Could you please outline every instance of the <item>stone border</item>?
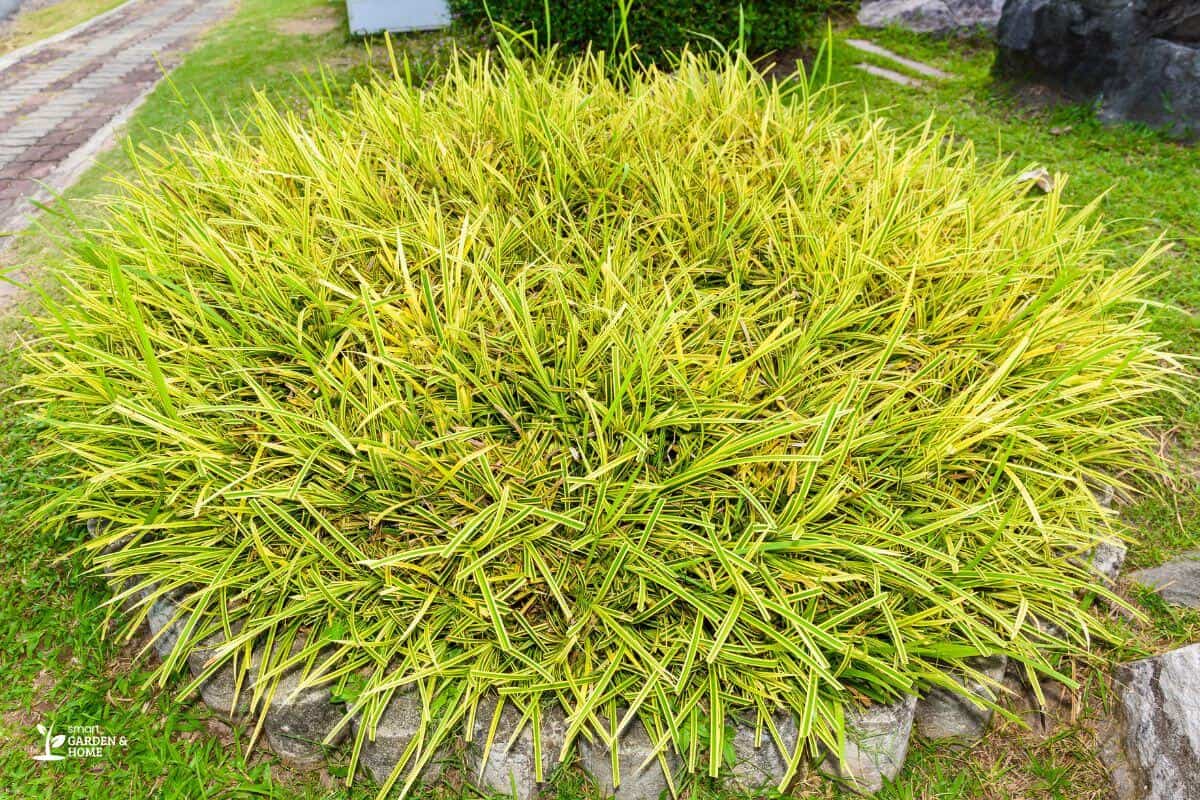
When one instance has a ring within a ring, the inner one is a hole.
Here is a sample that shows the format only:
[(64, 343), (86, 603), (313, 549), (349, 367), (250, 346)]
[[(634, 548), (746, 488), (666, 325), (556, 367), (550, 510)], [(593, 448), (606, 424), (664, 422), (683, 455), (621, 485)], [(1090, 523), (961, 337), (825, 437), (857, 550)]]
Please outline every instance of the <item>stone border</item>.
[[(873, 794), (900, 775), (913, 731), (930, 740), (976, 741), (984, 736), (993, 718), (1000, 692), (1020, 694), (1025, 690), (1003, 656), (976, 659), (971, 674), (946, 676), (968, 690), (964, 695), (947, 688), (935, 688), (923, 698), (908, 696), (896, 703), (847, 710), (847, 744), (840, 760), (829, 753), (817, 770), (859, 794)], [(345, 706), (334, 701), (329, 686), (298, 688), (298, 675), (294, 672), (283, 675), (262, 723), (270, 748), (289, 766), (308, 769), (322, 765), (330, 745), (336, 747), (352, 729), (356, 735), (362, 723), (357, 715), (345, 726)], [(486, 761), (481, 758), (496, 700), (485, 697), (476, 716), (470, 742), (461, 739), (451, 746), (463, 753), (468, 779), (480, 789), (519, 800), (534, 800), (538, 793), (531, 726), (527, 725), (517, 734), (521, 719), (512, 705), (502, 709)], [(610, 751), (582, 737), (575, 751), (581, 765), (599, 787), (617, 800), (656, 800), (672, 787), (664, 766), (674, 774), (683, 762), (672, 752), (656, 757), (652, 738), (636, 718), (620, 733), (619, 786), (614, 786)], [(365, 741), (359, 756), (359, 770), (382, 785), (420, 730), (420, 704), (412, 694), (396, 693), (379, 720), (374, 741)], [(738, 722), (732, 740), (735, 762), (724, 779), (726, 787), (745, 792), (779, 785), (788, 770), (788, 754), (780, 750), (769, 731)], [(215, 713), (234, 720), (248, 718), (250, 685), (237, 686), (233, 667), (226, 663), (199, 686), (200, 699)], [(155, 652), (165, 661), (176, 645), (179, 607), (168, 593), (152, 601), (145, 617)], [(542, 777), (550, 776), (563, 746), (567, 724), (561, 709), (549, 706), (542, 715)], [(1091, 555), (1092, 569), (1110, 583), (1115, 580), (1124, 558), (1124, 545), (1115, 541), (1102, 542)], [(205, 648), (189, 653), (185, 662), (194, 680), (203, 676), (220, 638), (210, 637)], [(772, 721), (785, 747), (795, 749), (797, 733), (793, 718), (781, 713)], [(422, 773), (422, 783), (440, 779), (444, 758), (437, 754)], [(95, 534), (101, 526), (89, 519), (89, 533)], [(143, 590), (134, 603), (146, 601), (151, 594)], [(1111, 497), (1096, 500), (1106, 507)], [(323, 743), (336, 730), (330, 744)]]

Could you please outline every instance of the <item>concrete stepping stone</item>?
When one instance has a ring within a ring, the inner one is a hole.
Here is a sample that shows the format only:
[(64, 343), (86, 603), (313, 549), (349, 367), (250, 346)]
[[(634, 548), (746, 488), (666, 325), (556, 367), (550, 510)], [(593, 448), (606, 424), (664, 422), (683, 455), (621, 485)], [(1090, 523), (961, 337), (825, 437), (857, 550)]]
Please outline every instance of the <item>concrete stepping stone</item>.
[(847, 39), (846, 44), (860, 51), (886, 59), (913, 72), (938, 80), (947, 80), (953, 78), (951, 74), (925, 63), (907, 58), (868, 40), (858, 39)]
[(895, 71), (866, 63), (860, 63), (855, 65), (856, 68), (874, 76), (891, 82), (900, 85), (912, 88), (920, 88), (926, 85), (923, 81)]
[(1129, 580), (1135, 583), (1152, 589), (1167, 602), (1173, 605), (1200, 609), (1200, 550), (1188, 552), (1159, 566), (1128, 573)]

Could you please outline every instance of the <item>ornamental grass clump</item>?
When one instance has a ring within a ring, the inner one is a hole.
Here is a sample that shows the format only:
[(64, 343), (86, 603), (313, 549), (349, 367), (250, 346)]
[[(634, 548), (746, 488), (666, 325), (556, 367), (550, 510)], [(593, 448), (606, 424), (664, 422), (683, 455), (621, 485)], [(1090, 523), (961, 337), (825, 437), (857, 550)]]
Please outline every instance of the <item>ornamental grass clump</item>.
[(206, 638), (222, 638), (208, 671), (232, 662), (254, 702), (270, 700), (281, 673), (298, 667), (306, 684), (327, 684), (361, 720), (354, 758), (396, 692), (414, 692), (425, 710), (423, 734), (392, 776), (408, 787), (442, 744), (463, 730), (481, 698), (495, 690), (536, 728), (549, 702), (567, 711), (570, 739), (615, 743), (617, 722), (640, 718), (663, 752), (678, 750), (689, 772), (721, 775), (733, 719), (777, 737), (775, 714), (793, 713), (801, 736), (790, 769), (842, 743), (845, 709), (946, 686), (978, 656), (1004, 653), (1031, 673), (1055, 676), (1058, 654), (1086, 655), (1115, 634), (1085, 608), (1098, 591), (1085, 555), (1116, 526), (1091, 493), (1102, 484), (1133, 490), (1149, 462), (1145, 401), (1179, 371), (1150, 327), (1143, 302), (1153, 250), (1134, 264), (1114, 259), (1091, 209), (1066, 208), (1058, 191), (1031, 197), (1009, 164), (984, 164), (932, 127), (897, 134), (871, 115), (847, 116), (807, 82), (769, 83), (739, 57), (683, 58), (671, 75), (653, 70), (615, 80), (599, 55), (572, 61), (473, 56), (424, 91), (385, 79), (358, 87), (342, 105), (318, 98), (305, 117), (261, 101), (243, 129), (194, 134), (135, 157), (136, 173), (109, 202), (110, 214), (78, 237), (29, 352), (31, 387), (63, 480), (37, 518), (42, 523), (104, 522), (87, 548), (139, 609), (127, 618), (132, 631), (156, 596), (177, 597), (179, 641), (159, 672), (165, 678)]

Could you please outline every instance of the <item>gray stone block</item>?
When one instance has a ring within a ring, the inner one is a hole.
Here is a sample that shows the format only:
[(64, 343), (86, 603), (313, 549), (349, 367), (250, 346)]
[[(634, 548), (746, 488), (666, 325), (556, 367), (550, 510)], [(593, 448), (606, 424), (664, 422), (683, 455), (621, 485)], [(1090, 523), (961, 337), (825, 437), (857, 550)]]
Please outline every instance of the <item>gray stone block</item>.
[[(300, 687), (300, 667), (296, 666), (284, 674), (280, 679), (267, 709), (264, 726), (271, 748), (289, 765), (301, 768), (318, 766), (323, 763), (326, 749), (324, 741), (344, 715), (344, 706), (333, 701), (329, 685)], [(338, 737), (329, 745), (336, 745), (347, 729), (342, 728)], [(297, 641), (293, 653), (300, 649), (301, 644)]]
[[(124, 581), (119, 581), (114, 571), (106, 566), (103, 571), (105, 577), (114, 591), (119, 593), (135, 589), (137, 582), (131, 578)], [(89, 518), (85, 523), (88, 534), (93, 539), (103, 535), (109, 525), (109, 521), (96, 518)], [(109, 555), (122, 549), (129, 541), (131, 537), (125, 536), (109, 544), (99, 550), (101, 555)], [(139, 594), (134, 592), (122, 602), (122, 609), (128, 613), (134, 610), (140, 598)]]
[[(467, 757), (468, 776), (480, 788), (490, 793), (513, 797), (517, 800), (531, 800), (536, 796), (538, 787), (532, 725), (528, 719), (522, 724), (522, 713), (510, 702), (504, 704), (485, 760), (484, 753), (498, 698), (492, 696), (484, 699), (477, 711), (471, 743)], [(549, 777), (563, 748), (567, 727), (565, 714), (556, 702), (543, 707), (540, 723), (541, 731), (540, 757), (543, 782)]]
[(1109, 728), (1109, 736), (1101, 750), (1112, 774), (1114, 788), (1120, 800), (1179, 800), (1200, 798), (1200, 643), (1150, 658), (1117, 666), (1114, 677), (1120, 703)]
[(1002, 683), (1004, 691), (1002, 697), (1004, 706), (1010, 711), (1020, 716), (1032, 732), (1038, 735), (1048, 734), (1060, 722), (1070, 718), (1073, 701), (1073, 693), (1067, 686), (1050, 678), (1036, 677), (1037, 691), (1034, 687), (1024, 667), (1020, 662), (1009, 660)]
[(1061, 649), (1062, 643), (1067, 641), (1067, 632), (1058, 624), (1044, 620), (1035, 615), (1030, 615), (1027, 622), (1033, 626), (1033, 631), (1027, 631), (1026, 634), (1031, 641), (1044, 643), (1046, 650), (1056, 650)]
[(1174, 605), (1200, 609), (1200, 550), (1186, 553), (1157, 567), (1130, 572), (1128, 576), (1130, 581), (1151, 588), (1166, 601)]
[[(578, 743), (582, 768), (592, 776), (600, 792), (620, 800), (657, 800), (669, 787), (667, 776), (648, 733), (641, 721), (636, 718), (628, 724), (619, 738), (618, 753), (619, 786), (614, 778), (609, 750), (600, 740), (588, 741), (585, 737)], [(667, 768), (673, 773), (679, 769), (680, 759), (667, 745), (663, 752)]]
[(1102, 577), (1110, 584), (1115, 582), (1119, 576), (1127, 554), (1127, 547), (1123, 542), (1117, 539), (1105, 539), (1097, 544), (1091, 553), (1090, 566), (1093, 572)]
[[(375, 782), (381, 784), (386, 781), (420, 729), (421, 717), (421, 704), (414, 691), (397, 691), (385, 708), (376, 728), (374, 737), (365, 739), (360, 752), (359, 765)], [(421, 778), (424, 783), (432, 783), (439, 779), (443, 770), (444, 753), (434, 756), (422, 772)], [(361, 717), (356, 716), (351, 723), (356, 737), (363, 724)]]
[(949, 739), (968, 740), (978, 739), (985, 733), (994, 713), (991, 708), (977, 701), (977, 698), (995, 703), (997, 689), (1003, 682), (1008, 660), (1005, 655), (974, 659), (971, 666), (987, 678), (987, 682), (970, 678), (964, 674), (951, 677), (965, 690), (962, 694), (943, 687), (935, 688), (917, 703), (914, 720), (917, 732), (928, 739), (937, 740)]
[[(233, 718), (245, 716), (249, 711), (253, 672), (244, 679), (243, 684), (238, 691), (235, 668), (232, 661), (227, 661), (200, 686), (199, 691), (203, 702), (214, 712)], [(152, 635), (157, 637), (152, 645), (160, 658), (165, 660), (176, 646), (184, 620), (174, 618), (178, 611), (177, 594), (169, 592), (157, 598), (151, 603), (147, 616), (147, 625)], [(203, 674), (220, 645), (226, 640), (219, 632), (204, 639), (201, 646), (188, 652), (186, 660), (190, 674), (196, 679)], [(148, 596), (148, 592), (143, 592), (142, 597)]]
[[(181, 629), (181, 621), (175, 619), (178, 609), (177, 595), (172, 592), (167, 592), (155, 598), (150, 604), (147, 614), (147, 625), (153, 639), (153, 648), (161, 659), (166, 660), (174, 649)], [(143, 599), (150, 597), (152, 592), (145, 589), (141, 594)]]
[(446, 0), (409, 0), (399, 3), (388, 0), (348, 0), (347, 6), (350, 31), (356, 35), (377, 34), (386, 31), (402, 31), (429, 30), (450, 26), (451, 14)]
[(858, 15), (858, 20), (861, 25), (872, 28), (899, 27), (919, 32), (936, 32), (950, 30), (954, 27), (954, 19), (949, 9), (943, 0), (878, 0), (874, 2), (863, 2)]
[[(233, 718), (248, 714), (254, 670), (245, 678), (239, 692), (233, 662), (228, 660), (199, 687), (202, 701), (214, 712)], [(175, 648), (185, 620), (174, 618), (178, 611), (178, 594), (169, 592), (157, 598), (151, 603), (147, 616), (147, 624), (152, 636), (157, 637), (152, 645), (161, 659), (165, 660)], [(186, 659), (189, 671), (197, 679), (207, 669), (209, 662), (225, 639), (222, 634), (213, 634), (203, 640), (202, 646), (188, 652)], [(150, 593), (142, 592), (142, 598), (147, 597)]]
[[(232, 658), (227, 660), (200, 685), (199, 692), (204, 703), (214, 712), (233, 719), (244, 717), (249, 713), (253, 681), (253, 669), (245, 676), (239, 688), (237, 681), (237, 672)], [(194, 678), (200, 677), (208, 667), (220, 647), (226, 640), (223, 634), (217, 633), (202, 639), (202, 646), (189, 652), (187, 659), (189, 670)], [(256, 657), (251, 663), (256, 663)]]
[(884, 781), (893, 781), (903, 767), (907, 754), (918, 699), (914, 696), (908, 696), (901, 701), (887, 705), (877, 705), (860, 708), (846, 708), (846, 747), (840, 759), (829, 753), (821, 767), (822, 771), (860, 793), (873, 793), (882, 789)]
[(786, 750), (781, 750), (768, 728), (764, 724), (759, 743), (755, 747), (756, 727), (752, 720), (736, 725), (732, 742), (735, 761), (724, 780), (728, 787), (740, 791), (750, 791), (767, 788), (777, 788), (787, 773), (789, 760), (797, 745), (798, 733), (794, 718), (790, 713), (781, 712), (774, 715), (773, 721)]
[[(1126, 558), (1127, 548), (1124, 542), (1116, 538), (1105, 538), (1096, 545), (1086, 559), (1086, 563), (1094, 573), (1104, 578), (1110, 585), (1116, 581)], [(1097, 504), (1102, 508), (1107, 510), (1111, 509), (1116, 498), (1116, 493), (1113, 485), (1091, 485), (1090, 490)]]

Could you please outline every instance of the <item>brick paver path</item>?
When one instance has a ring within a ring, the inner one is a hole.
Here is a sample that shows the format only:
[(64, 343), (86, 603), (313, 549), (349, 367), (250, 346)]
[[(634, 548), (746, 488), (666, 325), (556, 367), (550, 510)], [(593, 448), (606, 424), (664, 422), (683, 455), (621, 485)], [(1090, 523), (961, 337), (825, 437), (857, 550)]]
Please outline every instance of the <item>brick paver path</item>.
[(0, 72), (0, 233), (20, 227), (39, 192), (39, 182), (60, 190), (76, 176), (81, 164), (109, 143), (113, 120), (120, 120), (162, 76), (162, 69), (189, 47), (205, 29), (232, 8), (232, 0), (133, 0), (57, 41), (52, 40), (20, 53), (16, 59), (0, 57), (0, 65), (11, 60)]

